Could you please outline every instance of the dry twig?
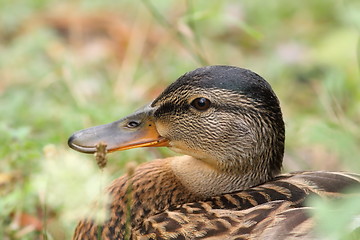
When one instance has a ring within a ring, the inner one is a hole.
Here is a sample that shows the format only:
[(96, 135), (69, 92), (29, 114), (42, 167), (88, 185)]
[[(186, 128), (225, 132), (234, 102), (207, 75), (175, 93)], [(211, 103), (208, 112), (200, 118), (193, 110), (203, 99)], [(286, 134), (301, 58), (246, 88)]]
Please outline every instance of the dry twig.
[(100, 169), (102, 169), (106, 166), (107, 162), (106, 156), (107, 152), (107, 148), (106, 150), (107, 145), (106, 144), (101, 142), (102, 143), (100, 143), (96, 145), (96, 149), (95, 156), (97, 164), (98, 165)]

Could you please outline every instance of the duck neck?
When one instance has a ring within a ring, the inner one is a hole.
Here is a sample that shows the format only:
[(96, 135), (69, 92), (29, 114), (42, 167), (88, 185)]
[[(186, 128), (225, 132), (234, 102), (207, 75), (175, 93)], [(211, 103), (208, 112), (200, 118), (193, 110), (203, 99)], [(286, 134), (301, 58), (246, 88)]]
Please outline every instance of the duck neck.
[(262, 183), (269, 179), (257, 179), (253, 172), (242, 173), (228, 172), (221, 171), (209, 164), (203, 161), (190, 156), (183, 156), (172, 159), (171, 166), (173, 171), (184, 187), (194, 194), (199, 195), (203, 198), (206, 198), (236, 191), (247, 189), (255, 185)]

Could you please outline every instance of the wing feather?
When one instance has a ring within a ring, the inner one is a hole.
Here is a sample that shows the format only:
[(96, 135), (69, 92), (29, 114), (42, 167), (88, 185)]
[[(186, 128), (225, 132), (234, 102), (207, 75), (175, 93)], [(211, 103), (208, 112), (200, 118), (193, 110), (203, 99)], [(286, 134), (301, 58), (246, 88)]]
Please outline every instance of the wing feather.
[(309, 207), (305, 207), (304, 203), (310, 194), (328, 198), (340, 197), (344, 195), (343, 191), (354, 185), (360, 186), (360, 175), (335, 172), (299, 172), (279, 176), (273, 181), (252, 188), (248, 190), (232, 193), (210, 198), (206, 201), (183, 204), (145, 219), (141, 226), (133, 232), (134, 239), (259, 239), (314, 239), (313, 229), (314, 221), (308, 214)]

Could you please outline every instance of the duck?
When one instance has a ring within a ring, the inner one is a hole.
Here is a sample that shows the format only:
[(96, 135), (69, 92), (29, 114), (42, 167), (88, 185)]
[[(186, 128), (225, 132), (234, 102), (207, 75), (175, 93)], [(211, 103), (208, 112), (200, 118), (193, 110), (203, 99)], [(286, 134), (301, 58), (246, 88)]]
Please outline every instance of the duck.
[(108, 204), (109, 214), (107, 221), (99, 223), (90, 218), (83, 219), (78, 224), (73, 236), (74, 240), (95, 239), (232, 239), (313, 239), (315, 221), (310, 215), (305, 201), (312, 195), (324, 198), (340, 198), (346, 196), (343, 191), (352, 186), (360, 186), (360, 175), (353, 173), (321, 171), (308, 171), (280, 174), (284, 155), (285, 127), (278, 98), (267, 81), (253, 71), (234, 66), (214, 65), (199, 68), (184, 74), (164, 90), (154, 101), (130, 115), (114, 122), (75, 132), (68, 140), (68, 145), (73, 149), (83, 153), (96, 153), (98, 144), (104, 144), (108, 153), (141, 147), (166, 147), (181, 155), (162, 159), (157, 159), (139, 165), (133, 171), (114, 180), (106, 190), (113, 200)]

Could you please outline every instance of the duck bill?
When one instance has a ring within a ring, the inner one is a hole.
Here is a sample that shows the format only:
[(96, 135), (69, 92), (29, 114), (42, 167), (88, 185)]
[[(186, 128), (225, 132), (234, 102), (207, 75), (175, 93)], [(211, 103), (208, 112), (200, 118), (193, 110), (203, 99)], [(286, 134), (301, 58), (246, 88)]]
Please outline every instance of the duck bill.
[(152, 117), (152, 110), (150, 107), (146, 107), (129, 116), (114, 122), (107, 124), (93, 127), (76, 132), (68, 139), (68, 145), (73, 149), (85, 153), (95, 153), (98, 145), (101, 144), (106, 145), (107, 152), (111, 152), (124, 150), (141, 147), (159, 147), (168, 145), (168, 140), (161, 136), (157, 132), (155, 123)]

